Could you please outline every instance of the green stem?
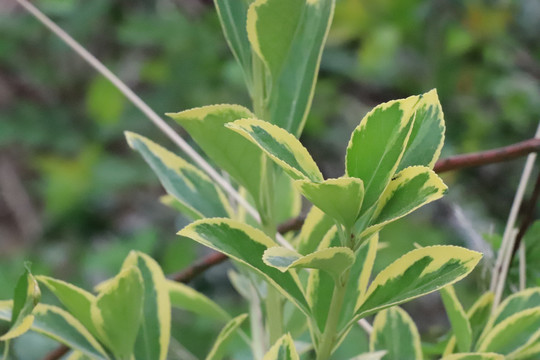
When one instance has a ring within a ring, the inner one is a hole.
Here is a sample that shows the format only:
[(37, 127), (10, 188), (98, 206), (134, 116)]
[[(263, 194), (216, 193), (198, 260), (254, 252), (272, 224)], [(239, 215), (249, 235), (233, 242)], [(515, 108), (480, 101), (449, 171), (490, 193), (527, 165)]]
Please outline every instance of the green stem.
[(329, 311), (325, 327), (317, 353), (317, 360), (326, 360), (330, 358), (334, 346), (337, 339), (337, 328), (339, 320), (346, 291), (346, 287), (349, 276), (347, 272), (344, 277), (343, 281), (337, 281), (335, 285)]

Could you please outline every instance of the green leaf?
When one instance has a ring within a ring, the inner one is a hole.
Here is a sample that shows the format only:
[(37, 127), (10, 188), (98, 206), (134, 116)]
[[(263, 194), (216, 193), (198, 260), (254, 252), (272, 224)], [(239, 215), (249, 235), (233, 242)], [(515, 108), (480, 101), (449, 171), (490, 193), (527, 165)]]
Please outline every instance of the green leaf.
[(126, 137), (130, 146), (141, 154), (154, 171), (159, 178), (166, 191), (176, 199), (183, 207), (187, 208), (187, 214), (194, 218), (224, 216), (229, 216), (233, 213), (228, 204), (227, 199), (220, 189), (201, 171), (181, 158), (169, 151), (146, 138), (130, 132), (126, 132)]
[(364, 301), (358, 302), (356, 308), (357, 317), (364, 317), (391, 306), (403, 303), (437, 290), (460, 280), (472, 271), (482, 257), (481, 253), (454, 246), (431, 246), (411, 251), (395, 261), (377, 275), (369, 287)]
[(461, 352), (467, 352), (471, 349), (472, 341), (472, 329), (466, 314), (457, 296), (453, 287), (450, 285), (439, 290), (440, 292), (446, 312), (451, 324), (454, 336), (456, 337), (458, 348)]
[(378, 202), (369, 227), (360, 235), (364, 237), (369, 236), (378, 231), (387, 224), (405, 216), (420, 207), (442, 197), (448, 188), (437, 175), (431, 170), (422, 166), (415, 166), (404, 169), (397, 174), (384, 191)]
[(353, 132), (347, 148), (346, 161), (346, 176), (363, 179), (365, 190), (364, 201), (362, 207), (363, 211), (370, 208), (378, 199), (394, 174), (404, 153), (414, 120), (413, 117), (414, 107), (418, 101), (418, 96), (413, 96), (405, 99), (393, 101), (379, 105), (369, 112), (362, 120), (359, 125)]
[(126, 100), (123, 94), (107, 79), (100, 75), (99, 75), (94, 78), (89, 87), (86, 97), (86, 108), (88, 115), (96, 121), (100, 125), (110, 125), (118, 123), (124, 109)]
[(98, 336), (91, 315), (91, 307), (95, 299), (94, 295), (80, 288), (66, 282), (45, 276), (36, 276), (37, 280), (45, 285), (60, 301), (70, 313), (94, 336)]
[[(35, 317), (30, 330), (40, 333), (67, 346), (72, 349), (79, 351), (89, 356), (93, 359), (109, 359), (105, 351), (99, 343), (78, 320), (66, 311), (58, 307), (44, 304), (38, 304), (35, 308), (33, 314)], [(0, 319), (8, 322), (11, 317), (11, 311), (13, 303), (10, 301), (0, 301)]]
[(242, 323), (247, 317), (247, 314), (243, 314), (234, 318), (227, 323), (221, 331), (218, 336), (215, 342), (205, 360), (219, 360), (223, 358), (223, 354), (226, 346), (231, 337)]
[(302, 131), (311, 103), (323, 48), (328, 32), (333, 14), (335, 0), (256, 0), (249, 8), (247, 18), (247, 28), (248, 38), (256, 55), (264, 62), (268, 74), (263, 74), (266, 87), (267, 98), (265, 100), (269, 113), (267, 120), (287, 130), (298, 137)]
[(226, 125), (229, 128), (237, 132), (253, 143), (261, 148), (268, 156), (285, 170), (293, 179), (298, 180), (308, 179), (314, 182), (319, 182), (323, 181), (323, 176), (311, 156), (296, 137), (279, 127), (264, 121), (255, 119), (242, 119)]
[(318, 247), (326, 233), (335, 225), (334, 221), (317, 207), (313, 206), (308, 213), (300, 232), (294, 242), (299, 253), (305, 255), (314, 252)]
[(184, 284), (168, 280), (167, 285), (172, 306), (178, 308), (196, 313), (198, 315), (226, 321), (230, 320), (230, 317), (227, 312), (214, 302), (204, 295)]
[(504, 356), (499, 354), (493, 353), (458, 353), (456, 354), (448, 355), (441, 359), (442, 360), (504, 360), (505, 358)]
[(30, 329), (34, 320), (34, 316), (32, 313), (35, 307), (39, 302), (41, 297), (41, 293), (37, 282), (31, 273), (29, 263), (26, 263), (24, 272), (19, 278), (14, 291), (13, 309), (12, 311), (9, 330), (0, 337), (0, 341), (6, 341), (16, 337), (20, 336)]
[(302, 199), (301, 195), (293, 184), (293, 180), (285, 173), (280, 171), (276, 176), (276, 181), (274, 185), (274, 216), (276, 223), (280, 224), (294, 218), (298, 217), (302, 209)]
[(300, 308), (305, 314), (309, 314), (308, 306), (296, 275), (291, 272), (284, 273), (265, 264), (262, 259), (264, 252), (267, 248), (277, 246), (277, 244), (262, 232), (248, 225), (244, 224), (228, 219), (204, 219), (195, 222), (189, 225), (180, 231), (178, 235), (189, 238), (215, 250), (219, 251), (236, 260), (249, 266), (264, 277), (268, 282), (281, 291), (284, 296), (288, 298)]
[(299, 356), (297, 352), (292, 338), (289, 333), (281, 337), (268, 351), (263, 358), (263, 360), (299, 360)]
[(106, 284), (102, 289), (96, 300), (92, 305), (91, 310), (92, 319), (101, 339), (118, 359), (130, 359), (134, 351), (134, 347), (141, 323), (144, 291), (143, 280), (141, 273), (136, 267), (132, 266), (123, 270), (111, 281)]
[(540, 339), (540, 307), (535, 307), (514, 314), (504, 319), (491, 329), (484, 338), (479, 341), (477, 351), (482, 352), (494, 352), (505, 355), (509, 358), (515, 357), (521, 351), (534, 344)]
[(268, 265), (276, 268), (283, 272), (293, 268), (308, 268), (321, 270), (326, 272), (330, 275), (337, 281), (342, 274), (351, 267), (354, 262), (354, 253), (349, 248), (343, 247), (335, 247), (319, 250), (313, 253), (303, 256), (292, 250), (281, 247), (271, 247), (264, 252), (263, 261)]
[(256, 202), (262, 192), (261, 185), (261, 178), (263, 170), (263, 153), (259, 148), (234, 131), (223, 126), (227, 123), (240, 119), (255, 117), (248, 109), (237, 105), (213, 105), (188, 110), (177, 113), (168, 113), (167, 115), (179, 123), (190, 135), (193, 139), (212, 160), (217, 165), (225, 171), (251, 194)]
[(444, 142), (445, 124), (441, 105), (438, 98), (437, 91), (434, 89), (422, 95), (415, 107), (414, 123), (405, 152), (398, 167), (397, 171), (400, 171), (410, 166), (421, 165), (432, 169), (438, 159)]
[(249, 42), (246, 28), (248, 5), (247, 1), (214, 0), (214, 1), (224, 34), (228, 44), (235, 57), (241, 66), (247, 81), (251, 93), (252, 75), (252, 51)]
[(327, 179), (320, 183), (314, 183), (308, 180), (299, 180), (295, 182), (300, 192), (313, 204), (318, 207), (329, 216), (333, 218), (348, 229), (352, 228), (359, 214), (362, 203), (364, 192), (364, 186), (362, 180), (355, 178), (347, 178), (343, 177), (336, 179)]
[(423, 360), (419, 333), (413, 321), (405, 311), (398, 307), (394, 307), (379, 312), (375, 318), (373, 325), (373, 331), (370, 336), (370, 351), (385, 350), (388, 352), (381, 358), (384, 360), (395, 360), (410, 359)]
[(169, 292), (168, 282), (157, 262), (146, 254), (136, 251), (132, 251), (125, 260), (123, 265), (123, 269), (128, 269), (135, 266), (140, 272), (143, 282), (143, 315), (135, 346), (134, 354), (136, 359), (148, 359), (165, 360), (168, 352), (171, 328), (171, 304)]

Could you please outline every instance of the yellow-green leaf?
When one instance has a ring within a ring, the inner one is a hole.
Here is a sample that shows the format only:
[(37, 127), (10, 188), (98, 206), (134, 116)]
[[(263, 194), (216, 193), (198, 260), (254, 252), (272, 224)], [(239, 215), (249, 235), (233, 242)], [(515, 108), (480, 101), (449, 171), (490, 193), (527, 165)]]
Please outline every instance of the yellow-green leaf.
[(378, 203), (369, 226), (362, 234), (362, 238), (368, 236), (378, 231), (384, 226), (389, 223), (405, 216), (420, 207), (442, 197), (448, 188), (439, 177), (433, 171), (426, 167), (420, 166), (415, 166), (404, 169), (395, 176), (384, 191)]
[(130, 132), (126, 132), (126, 137), (128, 142), (131, 147), (139, 152), (155, 172), (166, 191), (183, 207), (187, 209), (186, 214), (193, 218), (224, 216), (231, 216), (232, 212), (226, 197), (220, 189), (216, 186), (212, 180), (201, 171), (178, 156), (146, 138)]
[(224, 170), (236, 181), (245, 188), (257, 202), (260, 193), (262, 193), (261, 184), (261, 178), (264, 167), (263, 161), (264, 155), (260, 149), (240, 135), (224, 126), (227, 123), (244, 118), (250, 118), (255, 117), (248, 109), (238, 105), (214, 105), (196, 108), (177, 113), (168, 113), (167, 115), (176, 121), (184, 128), (207, 155), (211, 158), (214, 163)]
[(462, 352), (467, 352), (470, 350), (472, 343), (472, 329), (464, 310), (457, 296), (453, 287), (450, 285), (440, 289), (441, 297), (454, 334), (456, 337), (458, 349)]
[(483, 352), (494, 352), (505, 355), (509, 358), (519, 354), (521, 350), (528, 348), (533, 344), (539, 341), (540, 337), (540, 306), (519, 312), (507, 317), (492, 328), (482, 340), (481, 338), (476, 351)]
[(269, 113), (267, 120), (287, 130), (298, 138), (303, 128), (304, 123), (311, 104), (323, 47), (327, 36), (333, 14), (335, 0), (256, 0), (249, 8), (247, 18), (247, 34), (253, 50), (257, 57), (254, 61), (262, 61), (265, 65), (265, 71), (261, 74), (261, 81), (266, 91), (265, 103)]
[(297, 352), (292, 338), (289, 333), (281, 337), (268, 351), (263, 358), (263, 360), (299, 360), (299, 356)]
[(432, 246), (413, 250), (399, 258), (378, 274), (369, 287), (364, 301), (358, 302), (356, 308), (357, 317), (364, 317), (391, 306), (397, 305), (440, 289), (461, 279), (471, 272), (482, 257), (481, 253), (454, 246)]
[(363, 199), (364, 191), (364, 186), (362, 180), (355, 178), (349, 178), (344, 177), (336, 179), (328, 179), (318, 183), (314, 183), (308, 180), (299, 180), (295, 182), (299, 190), (309, 201), (348, 229), (352, 228), (359, 214)]
[(305, 255), (314, 252), (318, 247), (326, 233), (330, 230), (331, 227), (335, 225), (334, 221), (317, 207), (312, 206), (306, 217), (306, 218), (300, 232), (294, 242), (299, 253)]
[(230, 257), (247, 265), (265, 277), (267, 281), (279, 290), (305, 313), (308, 314), (308, 306), (301, 288), (299, 284), (300, 282), (295, 273), (290, 272), (284, 273), (274, 268), (267, 266), (262, 259), (264, 252), (267, 248), (277, 246), (275, 242), (262, 232), (246, 224), (241, 223), (228, 219), (218, 219), (205, 219), (197, 221), (187, 226), (178, 233), (178, 235), (191, 239), (215, 250), (223, 253)]
[(38, 284), (30, 270), (30, 266), (27, 262), (25, 265), (25, 271), (19, 278), (14, 291), (13, 308), (11, 313), (10, 326), (7, 332), (0, 336), (0, 341), (6, 341), (16, 337), (20, 336), (30, 329), (34, 320), (33, 310), (40, 300), (41, 294)]
[(168, 280), (166, 280), (172, 306), (178, 308), (196, 313), (198, 315), (226, 321), (230, 320), (230, 317), (227, 312), (214, 302), (204, 295), (184, 284)]
[(246, 319), (248, 315), (247, 314), (243, 314), (234, 318), (227, 323), (224, 327), (219, 334), (210, 351), (205, 360), (219, 360), (223, 358), (226, 345), (231, 338), (231, 337), (242, 323)]
[(298, 180), (308, 179), (314, 182), (322, 182), (323, 176), (309, 153), (296, 137), (280, 127), (276, 126), (264, 121), (255, 119), (242, 119), (226, 125), (227, 127), (237, 132), (253, 143), (261, 148), (268, 156), (285, 170), (293, 179)]
[(423, 360), (419, 333), (413, 321), (405, 311), (398, 307), (394, 307), (378, 312), (373, 324), (373, 331), (370, 336), (370, 351), (383, 350), (388, 352), (380, 359), (385, 360), (401, 360), (406, 359)]
[(91, 312), (92, 318), (97, 331), (100, 335), (100, 339), (104, 342), (115, 356), (120, 359), (127, 359), (131, 357), (142, 320), (144, 291), (143, 280), (141, 273), (135, 266), (124, 269), (110, 282), (102, 289), (95, 302), (92, 303)]
[(434, 89), (424, 94), (420, 95), (419, 100), (415, 107), (414, 122), (413, 126), (404, 154), (398, 167), (397, 172), (410, 166), (420, 165), (432, 168), (438, 159), (444, 142), (445, 124), (441, 105), (438, 98), (437, 91)]
[(483, 352), (485, 353), (459, 353), (446, 356), (441, 359), (442, 360), (504, 360), (505, 358), (504, 356), (499, 354), (493, 353), (489, 353)]
[[(66, 311), (58, 307), (44, 304), (39, 304), (33, 309), (34, 320), (30, 330), (40, 333), (57, 341), (73, 349), (81, 352), (89, 356), (93, 359), (109, 359), (105, 351), (100, 344), (77, 319)], [(11, 317), (11, 313), (13, 301), (0, 301), (0, 320), (9, 321)]]
[(346, 161), (346, 176), (359, 178), (363, 180), (365, 189), (364, 201), (362, 206), (363, 210), (370, 208), (377, 200), (390, 181), (398, 166), (407, 144), (414, 120), (413, 115), (415, 106), (418, 101), (418, 96), (413, 96), (408, 98), (380, 104), (368, 113), (353, 132), (347, 148)]
[(337, 281), (344, 271), (348, 270), (354, 262), (354, 253), (349, 248), (343, 247), (334, 247), (323, 249), (307, 255), (303, 256), (292, 250), (281, 247), (271, 247), (264, 252), (263, 261), (268, 265), (276, 268), (283, 272), (293, 268), (305, 268), (318, 269), (326, 272), (330, 275)]

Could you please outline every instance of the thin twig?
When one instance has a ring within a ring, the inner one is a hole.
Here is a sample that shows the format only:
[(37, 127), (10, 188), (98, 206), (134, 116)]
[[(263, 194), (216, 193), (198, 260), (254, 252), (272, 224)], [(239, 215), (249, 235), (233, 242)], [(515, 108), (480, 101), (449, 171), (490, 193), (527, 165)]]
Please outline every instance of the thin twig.
[(57, 360), (61, 358), (70, 351), (69, 347), (65, 345), (62, 345), (48, 353), (43, 359), (44, 360)]
[[(242, 207), (255, 219), (260, 223), (260, 217), (258, 213), (248, 202), (245, 198), (240, 195), (232, 185), (228, 182), (201, 156), (180, 136), (154, 111), (137, 95), (121, 80), (93, 55), (89, 52), (67, 33), (57, 25), (38, 9), (26, 0), (15, 0), (73, 50), (90, 65), (107, 79), (150, 120), (167, 136), (178, 146), (204, 171), (220, 186), (228, 193), (235, 198)], [(292, 247), (282, 236), (277, 236), (276, 239), (282, 246), (292, 249)]]
[(524, 212), (524, 216), (518, 232), (512, 253), (512, 259), (514, 258), (516, 253), (522, 242), (524, 236), (534, 222), (536, 206), (540, 197), (540, 171), (537, 177), (533, 191), (527, 203), (528, 205)]
[(527, 140), (503, 147), (485, 151), (461, 155), (454, 156), (439, 160), (434, 167), (434, 171), (440, 173), (448, 171), (472, 167), (507, 161), (521, 157), (530, 153), (540, 151), (540, 138), (533, 138), (528, 140)]
[[(536, 153), (532, 153), (528, 155), (512, 205), (503, 235), (501, 247), (493, 271), (492, 280), (490, 290), (495, 293), (493, 306), (494, 312), (501, 300), (508, 269), (512, 258), (513, 250), (516, 238), (515, 229), (515, 225), (518, 213), (521, 207), (524, 195), (533, 167), (536, 157)], [(535, 138), (540, 138), (540, 122), (535, 133)]]

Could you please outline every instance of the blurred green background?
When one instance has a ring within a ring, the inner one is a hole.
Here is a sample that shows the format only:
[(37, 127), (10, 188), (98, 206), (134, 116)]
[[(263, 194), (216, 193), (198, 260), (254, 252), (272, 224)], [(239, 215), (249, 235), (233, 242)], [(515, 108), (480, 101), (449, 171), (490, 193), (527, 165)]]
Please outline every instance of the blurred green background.
[[(208, 251), (193, 244), (177, 241), (175, 234), (187, 221), (159, 203), (158, 198), (164, 193), (149, 167), (127, 146), (122, 131), (136, 131), (174, 150), (174, 146), (122, 95), (46, 29), (11, 1), (2, 1), (0, 11), (0, 299), (10, 298), (24, 260), (32, 260), (34, 273), (51, 275), (87, 288), (115, 273), (130, 249), (140, 249), (156, 258), (168, 274), (179, 270)], [(314, 102), (302, 139), (328, 178), (343, 174), (343, 158), (350, 133), (370, 108), (381, 102), (438, 88), (448, 131), (443, 156), (498, 147), (532, 137), (540, 117), (540, 8), (538, 0), (399, 0), (338, 0), (333, 24), (323, 58)], [(35, 0), (35, 4), (91, 51), (141, 96), (159, 114), (215, 103), (235, 103), (250, 106), (240, 69), (228, 49), (211, 0)], [(490, 264), (490, 246), (481, 235), (501, 233), (514, 195), (523, 160), (444, 174), (450, 190), (446, 198), (393, 225), (380, 236), (388, 245), (376, 261), (379, 269), (415, 246), (442, 243), (462, 245), (486, 252), (484, 264)], [(174, 337), (196, 355), (202, 357), (220, 325), (181, 313), (175, 314)], [(428, 339), (442, 334), (446, 319), (437, 294), (405, 306)], [(199, 277), (193, 285), (236, 313), (244, 306), (224, 279), (223, 266)], [(458, 294), (467, 306), (489, 283), (489, 271), (481, 267), (466, 281), (458, 284)], [(15, 352), (22, 359), (37, 358), (55, 344), (32, 335), (32, 348), (15, 344)], [(536, 231), (531, 238), (540, 242)]]

